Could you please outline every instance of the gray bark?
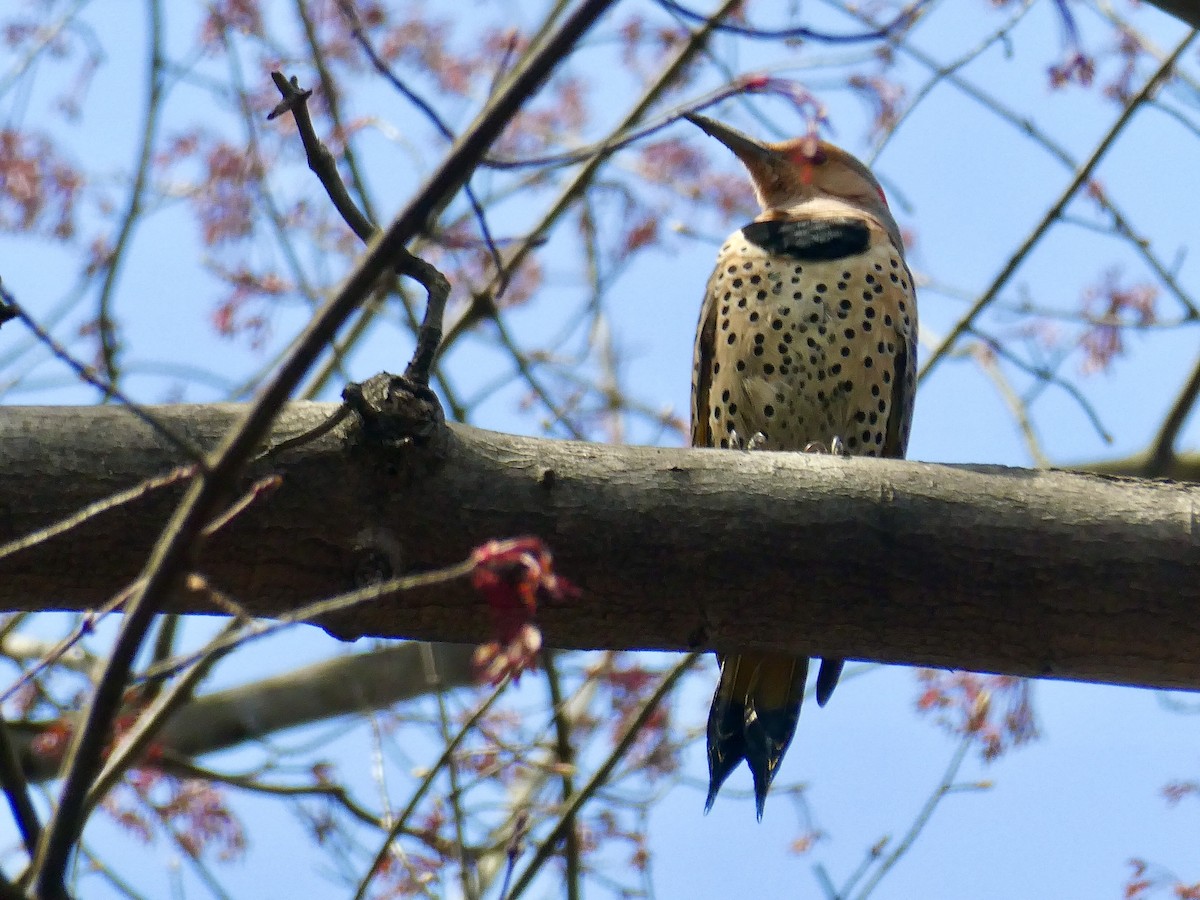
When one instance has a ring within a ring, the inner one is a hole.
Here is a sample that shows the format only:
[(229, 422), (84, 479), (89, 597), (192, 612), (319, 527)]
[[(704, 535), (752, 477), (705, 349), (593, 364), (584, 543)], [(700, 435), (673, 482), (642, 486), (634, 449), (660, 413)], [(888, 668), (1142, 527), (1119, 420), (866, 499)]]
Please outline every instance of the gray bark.
[[(531, 439), (449, 425), (426, 443), (369, 446), (343, 432), (324, 437), (255, 470), (281, 472), (284, 486), (256, 502), (203, 547), (195, 566), (257, 616), (279, 615), (315, 599), (351, 589), (378, 572), (383, 558), (402, 559), (406, 570), (424, 570), (459, 561), (486, 539), (538, 534), (553, 549), (559, 571), (584, 591), (579, 599), (543, 603), (537, 617), (549, 645), (567, 648), (759, 648), (899, 663), (1169, 687), (1200, 688), (1194, 609), (1200, 600), (1200, 558), (1196, 522), (1200, 486), (1058, 472), (765, 453), (625, 447)], [(0, 542), (24, 534), (180, 462), (159, 437), (119, 408), (0, 408)], [(0, 609), (27, 610), (97, 607), (137, 574), (174, 498), (164, 491), (115, 509), (32, 549), (0, 559)], [(462, 580), (359, 606), (324, 624), (337, 632), (475, 643), (489, 637), (491, 622), (483, 602)], [(235, 406), (172, 406), (154, 410), (164, 423), (208, 447), (239, 413)], [(277, 437), (311, 428), (332, 411), (331, 404), (294, 404), (282, 415)], [(175, 610), (207, 613), (194, 595), (179, 594)]]
[[(472, 683), (472, 647), (446, 644), (432, 646), (404, 643), (333, 658), (277, 676), (197, 697), (173, 714), (155, 740), (156, 747), (186, 757), (199, 756), (270, 736), (289, 728), (380, 709), (442, 689), (451, 689)], [(26, 777), (37, 782), (56, 776), (59, 758), (34, 750), (34, 739), (51, 723), (11, 722), (7, 726)]]

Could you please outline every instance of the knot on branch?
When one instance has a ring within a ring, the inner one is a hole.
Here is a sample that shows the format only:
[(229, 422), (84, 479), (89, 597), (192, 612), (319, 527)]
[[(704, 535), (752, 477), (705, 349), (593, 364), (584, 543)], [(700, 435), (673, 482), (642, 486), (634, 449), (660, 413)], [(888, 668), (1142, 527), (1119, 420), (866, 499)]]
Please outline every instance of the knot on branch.
[(361, 383), (351, 383), (343, 390), (343, 398), (349, 409), (358, 415), (361, 423), (362, 436), (367, 442), (401, 446), (414, 444), (429, 445), (433, 439), (444, 432), (445, 419), (441, 404), (432, 389), (414, 378), (386, 373), (381, 373)]

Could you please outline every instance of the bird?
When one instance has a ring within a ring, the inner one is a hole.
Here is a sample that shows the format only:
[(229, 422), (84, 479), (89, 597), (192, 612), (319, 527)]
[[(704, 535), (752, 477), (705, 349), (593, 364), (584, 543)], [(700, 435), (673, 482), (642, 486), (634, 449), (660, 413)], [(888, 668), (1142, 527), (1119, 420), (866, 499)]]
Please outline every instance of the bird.
[[(706, 288), (695, 340), (691, 406), (692, 446), (737, 450), (794, 451), (903, 458), (909, 438), (916, 386), (917, 309), (913, 279), (905, 259), (902, 237), (881, 186), (867, 166), (845, 150), (810, 135), (779, 142), (762, 142), (707, 117), (690, 113), (684, 117), (732, 151), (747, 171), (762, 212), (724, 241)], [(794, 734), (807, 681), (809, 659), (786, 654), (734, 651), (718, 654), (720, 673), (707, 724), (709, 788), (704, 811), (710, 811), (720, 787), (744, 758), (751, 772), (758, 820), (762, 819), (767, 792)], [(837, 683), (844, 660), (823, 659), (814, 688), (818, 704), (824, 707)]]

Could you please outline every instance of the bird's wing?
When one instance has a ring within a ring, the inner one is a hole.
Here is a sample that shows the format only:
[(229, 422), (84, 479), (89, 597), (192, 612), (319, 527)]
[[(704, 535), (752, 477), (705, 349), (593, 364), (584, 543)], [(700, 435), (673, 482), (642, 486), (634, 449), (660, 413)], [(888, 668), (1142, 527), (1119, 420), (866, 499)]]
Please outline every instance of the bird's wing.
[(892, 394), (886, 433), (882, 453), (884, 457), (901, 458), (905, 456), (912, 420), (917, 380), (916, 360), (917, 338), (916, 296), (911, 273), (905, 265), (907, 299), (911, 310), (910, 324), (907, 330), (896, 330), (897, 351), (893, 361), (892, 382)]
[(716, 332), (717, 306), (712, 286), (710, 281), (701, 310), (694, 351), (691, 412), (692, 430), (692, 447), (712, 447), (709, 414), (709, 398), (713, 373), (712, 368)]

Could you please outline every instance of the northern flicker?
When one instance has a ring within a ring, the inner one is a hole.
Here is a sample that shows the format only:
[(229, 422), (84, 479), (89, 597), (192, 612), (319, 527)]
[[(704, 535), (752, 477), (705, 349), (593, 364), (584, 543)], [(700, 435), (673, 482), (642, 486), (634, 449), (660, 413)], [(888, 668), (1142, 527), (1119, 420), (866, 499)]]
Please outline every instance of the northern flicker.
[[(762, 211), (750, 224), (732, 234), (720, 249), (702, 306), (695, 347), (692, 392), (692, 446), (777, 451), (819, 451), (869, 456), (904, 457), (914, 402), (917, 313), (913, 280), (905, 262), (901, 237), (880, 185), (865, 165), (838, 147), (811, 137), (765, 144), (702, 116), (686, 117), (732, 151), (747, 169)], [(721, 673), (708, 720), (709, 789), (706, 812), (729, 773), (744, 759), (752, 771), (758, 818), (762, 816), (766, 793), (796, 728), (808, 672), (808, 659), (785, 655), (731, 652), (720, 656)], [(816, 701), (823, 707), (835, 687), (844, 661), (823, 659), (816, 683)], [(797, 585), (797, 602), (803, 602), (803, 585)]]

